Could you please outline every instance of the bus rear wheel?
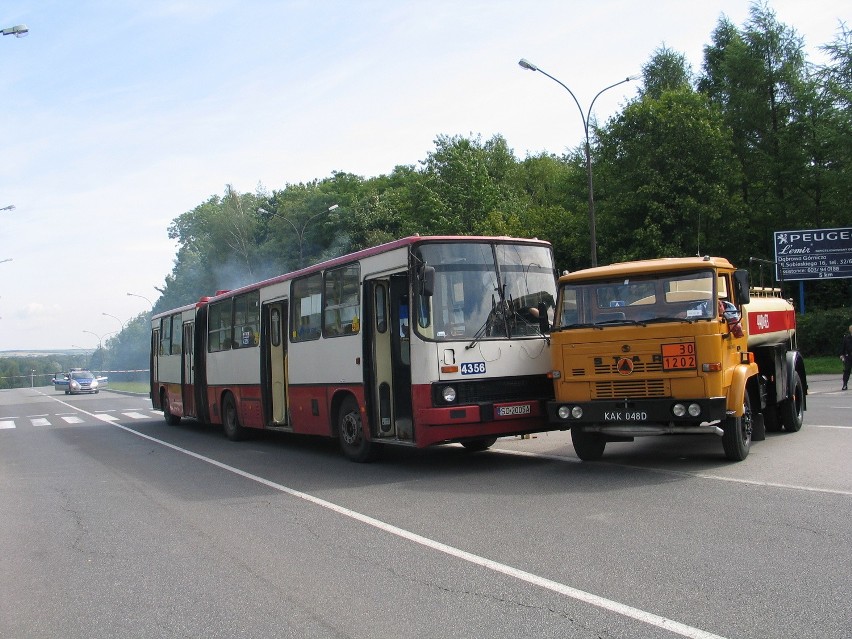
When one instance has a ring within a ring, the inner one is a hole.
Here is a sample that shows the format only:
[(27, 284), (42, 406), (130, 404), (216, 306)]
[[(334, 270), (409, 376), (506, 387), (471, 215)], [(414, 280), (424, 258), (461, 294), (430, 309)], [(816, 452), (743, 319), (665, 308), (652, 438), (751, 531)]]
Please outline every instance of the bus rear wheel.
[(224, 433), (229, 440), (234, 441), (240, 441), (245, 440), (248, 436), (248, 430), (240, 425), (239, 418), (233, 396), (228, 393), (223, 400), (223, 421), (222, 419)]
[(338, 413), (338, 433), (340, 446), (343, 453), (350, 460), (361, 463), (372, 461), (378, 456), (378, 445), (367, 439), (364, 435), (360, 410), (357, 402), (351, 395), (343, 401)]
[(182, 418), (171, 413), (166, 393), (164, 389), (160, 394), (160, 401), (166, 423), (171, 426), (178, 425)]

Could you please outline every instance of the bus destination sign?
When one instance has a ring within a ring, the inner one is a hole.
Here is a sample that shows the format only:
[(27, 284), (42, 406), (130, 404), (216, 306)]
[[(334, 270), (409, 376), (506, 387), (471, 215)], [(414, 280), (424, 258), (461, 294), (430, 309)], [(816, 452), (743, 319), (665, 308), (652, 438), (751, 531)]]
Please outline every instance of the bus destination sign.
[(786, 281), (852, 277), (852, 227), (843, 228), (788, 231), (778, 231), (774, 232), (775, 244), (775, 256), (778, 272), (778, 279)]

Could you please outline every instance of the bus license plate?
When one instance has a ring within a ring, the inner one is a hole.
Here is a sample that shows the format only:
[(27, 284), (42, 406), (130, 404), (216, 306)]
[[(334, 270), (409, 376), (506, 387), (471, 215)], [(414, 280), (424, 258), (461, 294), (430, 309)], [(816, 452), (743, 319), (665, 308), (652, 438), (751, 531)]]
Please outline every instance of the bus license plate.
[(663, 370), (671, 370), (696, 369), (696, 364), (695, 345), (692, 341), (687, 343), (662, 344)]
[(460, 367), (460, 371), (462, 375), (479, 374), (486, 374), (486, 367), (485, 362), (470, 362), (468, 363), (462, 363)]
[(531, 407), (528, 403), (523, 405), (505, 406), (497, 407), (496, 412), (499, 417), (509, 417), (527, 415), (531, 413)]

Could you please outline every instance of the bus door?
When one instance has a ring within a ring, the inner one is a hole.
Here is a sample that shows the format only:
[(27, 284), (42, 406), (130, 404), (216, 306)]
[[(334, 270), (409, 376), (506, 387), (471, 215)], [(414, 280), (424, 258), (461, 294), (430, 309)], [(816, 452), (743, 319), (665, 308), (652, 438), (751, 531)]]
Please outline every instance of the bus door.
[(368, 388), (373, 432), (380, 438), (393, 438), (409, 441), (413, 440), (411, 391), (409, 318), (408, 299), (408, 278), (404, 275), (395, 275), (388, 278), (367, 281), (367, 294), (372, 306), (367, 338), (369, 342), (367, 351), (371, 360), (369, 367), (370, 378)]
[(281, 426), (289, 424), (288, 413), (288, 367), (287, 338), (288, 304), (286, 300), (264, 303), (262, 313), (262, 332), (260, 342), (264, 350), (263, 355), (264, 368), (262, 372), (262, 382), (264, 411), (272, 425)]
[(159, 363), (159, 328), (155, 328), (152, 332), (150, 352), (150, 362), (149, 385), (153, 408), (161, 408), (160, 401), (159, 392), (155, 390), (159, 381), (158, 365)]
[(183, 416), (196, 416), (194, 385), (194, 322), (188, 322), (183, 325), (182, 356), (182, 390)]

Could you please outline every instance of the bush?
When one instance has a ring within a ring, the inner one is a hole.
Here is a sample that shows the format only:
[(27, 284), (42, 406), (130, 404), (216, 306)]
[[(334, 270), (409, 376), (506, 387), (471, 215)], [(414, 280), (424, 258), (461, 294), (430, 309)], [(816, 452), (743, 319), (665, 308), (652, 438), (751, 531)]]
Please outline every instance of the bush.
[(796, 314), (798, 347), (803, 356), (807, 357), (824, 356), (834, 356), (838, 355), (843, 337), (852, 323), (852, 309), (830, 309), (828, 310), (815, 310), (802, 315)]

